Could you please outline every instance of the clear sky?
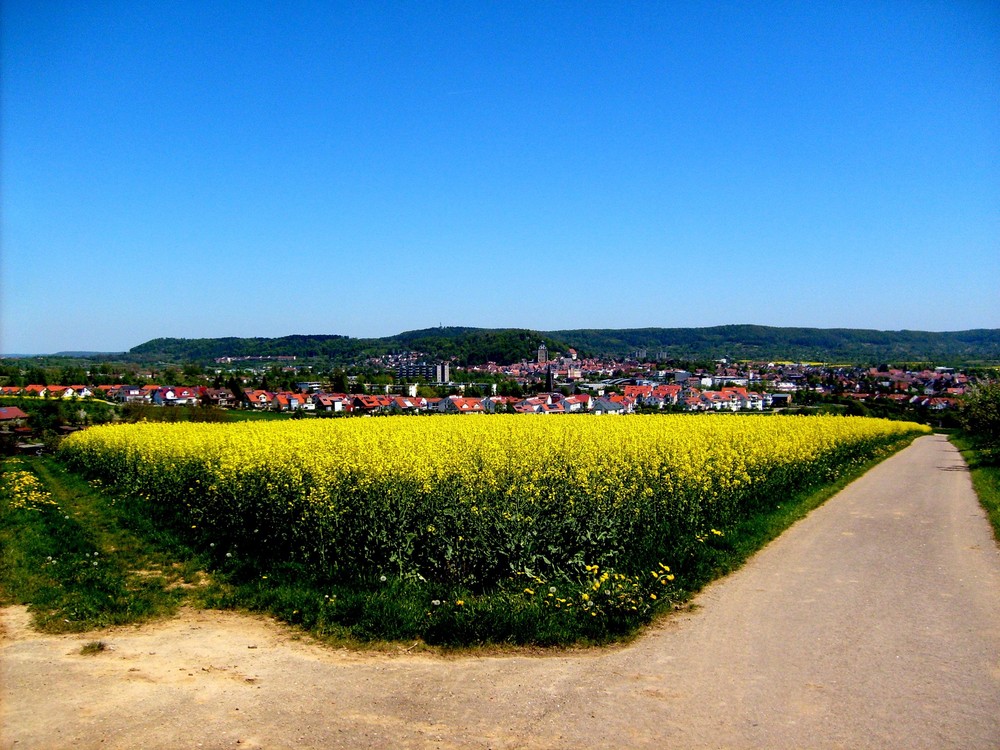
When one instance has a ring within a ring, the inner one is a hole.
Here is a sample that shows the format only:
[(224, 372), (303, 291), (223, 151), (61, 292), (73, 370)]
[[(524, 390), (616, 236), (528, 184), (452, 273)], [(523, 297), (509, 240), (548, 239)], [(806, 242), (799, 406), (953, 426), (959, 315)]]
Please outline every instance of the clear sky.
[(1000, 327), (1000, 6), (995, 2), (563, 2), (141, 3), (5, 0), (2, 5), (0, 352), (122, 351), (154, 337), (274, 336), (308, 332), (377, 337), (440, 324), (542, 329), (757, 324), (795, 326), (938, 330)]

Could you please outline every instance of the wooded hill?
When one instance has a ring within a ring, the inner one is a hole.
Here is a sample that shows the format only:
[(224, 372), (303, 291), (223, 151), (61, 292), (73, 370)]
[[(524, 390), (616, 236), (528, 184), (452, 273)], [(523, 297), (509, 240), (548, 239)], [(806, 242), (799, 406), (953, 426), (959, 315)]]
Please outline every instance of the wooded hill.
[(354, 338), (337, 335), (294, 335), (276, 338), (220, 338), (198, 339), (158, 338), (129, 350), (129, 358), (176, 362), (206, 362), (221, 357), (295, 356), (301, 359), (320, 358), (344, 365), (370, 357), (405, 351), (420, 351), (430, 359), (455, 358), (460, 367), (492, 361), (502, 365), (534, 358), (538, 345), (544, 341), (550, 352), (565, 352), (572, 347), (582, 356), (622, 358), (643, 349), (649, 359), (703, 360), (718, 359), (768, 361), (805, 361), (866, 364), (914, 362), (933, 362), (941, 364), (980, 364), (1000, 361), (1000, 329), (980, 329), (954, 332), (890, 331), (847, 329), (786, 328), (751, 325), (730, 325), (698, 328), (589, 329), (548, 331), (446, 327), (410, 331), (383, 338)]
[(974, 363), (1000, 360), (1000, 329), (983, 329), (954, 332), (896, 331), (770, 327), (754, 325), (727, 325), (705, 328), (651, 328), (641, 329), (552, 331), (550, 336), (571, 340), (577, 349), (599, 352), (626, 352), (644, 348), (649, 356), (692, 360), (727, 358), (731, 360), (845, 362), (865, 364), (899, 362), (941, 362)]
[(327, 358), (337, 363), (347, 363), (397, 352), (418, 351), (435, 360), (456, 357), (459, 365), (477, 364), (492, 361), (505, 364), (535, 358), (539, 344), (543, 342), (553, 351), (566, 350), (569, 346), (544, 333), (519, 329), (487, 329), (448, 327), (405, 332), (391, 337), (366, 339), (334, 335), (294, 335), (278, 338), (154, 339), (130, 350), (128, 354), (133, 358), (182, 362), (187, 361), (207, 361), (222, 357), (268, 357), (293, 355), (299, 358)]

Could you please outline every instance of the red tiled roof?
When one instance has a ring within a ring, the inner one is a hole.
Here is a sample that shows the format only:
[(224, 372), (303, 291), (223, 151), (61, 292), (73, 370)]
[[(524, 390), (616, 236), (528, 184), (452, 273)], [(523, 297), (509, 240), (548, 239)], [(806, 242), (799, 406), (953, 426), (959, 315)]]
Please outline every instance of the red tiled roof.
[(645, 396), (650, 396), (653, 392), (653, 386), (628, 385), (624, 387), (624, 395), (628, 397)]
[(482, 400), (477, 398), (461, 398), (451, 397), (449, 400), (458, 411), (463, 413), (472, 412), (480, 412), (484, 410)]

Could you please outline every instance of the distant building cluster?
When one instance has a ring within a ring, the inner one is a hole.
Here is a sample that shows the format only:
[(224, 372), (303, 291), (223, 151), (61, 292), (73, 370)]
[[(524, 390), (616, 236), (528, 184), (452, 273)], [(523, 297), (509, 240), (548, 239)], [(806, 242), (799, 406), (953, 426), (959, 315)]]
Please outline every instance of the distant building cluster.
[[(787, 363), (730, 363), (722, 359), (710, 368), (664, 368), (648, 362), (580, 360), (572, 349), (567, 355), (551, 354), (543, 343), (532, 359), (505, 366), (492, 363), (467, 369), (492, 376), (482, 383), (453, 384), (450, 363), (431, 363), (414, 351), (389, 355), (398, 381), (395, 385), (384, 385), (385, 394), (358, 394), (334, 392), (332, 384), (303, 380), (294, 384), (296, 390), (282, 391), (246, 388), (239, 390), (201, 386), (139, 385), (32, 385), (0, 387), (0, 396), (66, 400), (96, 397), (121, 403), (163, 406), (212, 406), (222, 408), (362, 415), (425, 412), (460, 413), (565, 413), (626, 414), (636, 411), (759, 411), (779, 409), (818, 398), (832, 397), (844, 406), (856, 402), (935, 410), (954, 409), (972, 383), (966, 373), (943, 367), (913, 371), (885, 366), (878, 368), (848, 367)], [(438, 398), (418, 397), (418, 379), (446, 386), (455, 394)], [(498, 395), (496, 375), (519, 386), (514, 392), (530, 392), (528, 396)], [(0, 425), (17, 425), (26, 416), (14, 407), (0, 415)], [(390, 388), (403, 391), (400, 395), (389, 394)]]
[(297, 357), (294, 355), (269, 355), (267, 356), (226, 356), (215, 358), (214, 361), (217, 364), (230, 364), (238, 362), (269, 362), (271, 361), (284, 362), (296, 361)]

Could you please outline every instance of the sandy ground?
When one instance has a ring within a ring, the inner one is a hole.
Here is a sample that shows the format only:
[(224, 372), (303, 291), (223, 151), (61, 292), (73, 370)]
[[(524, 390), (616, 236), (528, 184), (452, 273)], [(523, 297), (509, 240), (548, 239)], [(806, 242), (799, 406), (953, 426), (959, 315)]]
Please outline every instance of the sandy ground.
[[(766, 548), (740, 571), (702, 592), (693, 611), (669, 617), (627, 648), (537, 655), (458, 657), (351, 653), (322, 647), (267, 619), (227, 613), (190, 611), (172, 620), (145, 627), (71, 636), (46, 636), (31, 631), (23, 608), (3, 609), (0, 648), (0, 748), (496, 748), (1000, 748), (1000, 556), (959, 454), (940, 436), (928, 436), (874, 469)], [(80, 646), (99, 637), (112, 648), (94, 656), (81, 656)]]

